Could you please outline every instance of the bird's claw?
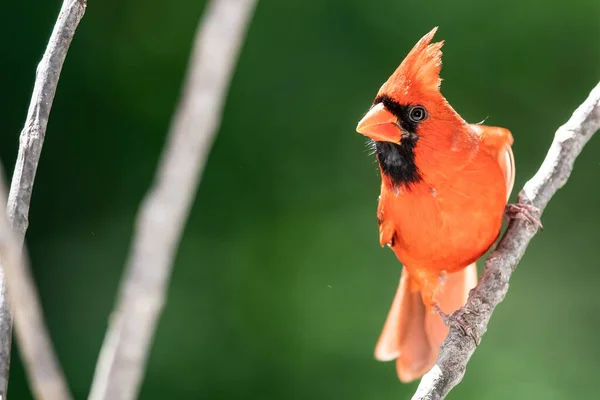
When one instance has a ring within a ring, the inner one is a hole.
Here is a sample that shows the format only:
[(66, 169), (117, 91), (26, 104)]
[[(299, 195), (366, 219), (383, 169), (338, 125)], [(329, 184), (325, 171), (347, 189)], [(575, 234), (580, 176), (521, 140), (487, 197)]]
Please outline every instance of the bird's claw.
[(543, 226), (539, 217), (540, 212), (539, 208), (532, 205), (526, 204), (516, 203), (518, 204), (507, 204), (505, 208), (504, 215), (508, 220), (513, 219), (517, 219), (522, 220), (528, 222), (533, 225), (536, 229), (538, 228), (543, 231)]
[(480, 346), (479, 345), (481, 341), (481, 336), (477, 329), (473, 327), (468, 323), (464, 320), (464, 314), (477, 314), (471, 311), (461, 309), (452, 315), (453, 318), (460, 328), (464, 335), (472, 338), (476, 346)]
[(468, 322), (466, 322), (463, 316), (465, 314), (475, 314), (477, 313), (467, 310), (463, 311), (462, 309), (452, 314), (447, 314), (441, 310), (438, 304), (433, 305), (433, 309), (442, 319), (445, 325), (449, 327), (454, 321), (458, 326), (464, 335), (472, 338), (476, 346), (480, 345), (481, 340), (481, 336), (477, 330), (471, 326)]

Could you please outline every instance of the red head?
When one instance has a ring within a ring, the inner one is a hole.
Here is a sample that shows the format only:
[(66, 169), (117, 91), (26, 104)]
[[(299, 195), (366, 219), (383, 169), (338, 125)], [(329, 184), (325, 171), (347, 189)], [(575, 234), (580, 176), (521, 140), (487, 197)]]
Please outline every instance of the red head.
[[(457, 152), (461, 150), (468, 135), (457, 136), (461, 131), (465, 132), (466, 123), (452, 108), (440, 92), (441, 48), (444, 42), (430, 43), (438, 27), (436, 27), (419, 40), (400, 65), (379, 90), (371, 108), (359, 123), (357, 128), (358, 132), (376, 141), (379, 162), (383, 172), (399, 184), (408, 184), (417, 182), (420, 178), (419, 169), (427, 169), (433, 156), (443, 163), (442, 159), (449, 155), (447, 150), (451, 147)], [(418, 154), (424, 152), (429, 154)]]

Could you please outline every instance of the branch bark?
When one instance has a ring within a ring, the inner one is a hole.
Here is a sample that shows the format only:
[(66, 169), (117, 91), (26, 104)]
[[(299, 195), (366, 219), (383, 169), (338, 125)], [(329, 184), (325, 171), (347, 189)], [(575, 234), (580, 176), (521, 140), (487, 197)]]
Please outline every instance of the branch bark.
[[(504, 299), (509, 287), (509, 280), (537, 230), (532, 224), (519, 220), (512, 220), (494, 252), (486, 260), (484, 273), (478, 285), (471, 291), (466, 305), (450, 317), (450, 332), (441, 347), (437, 363), (422, 379), (412, 400), (433, 400), (444, 399), (454, 386), (460, 383), (465, 373), (467, 364), (476, 348), (475, 341), (460, 328), (459, 319), (479, 337), (484, 334), (495, 307)], [(546, 157), (537, 173), (525, 185), (518, 196), (518, 203), (539, 208), (541, 214), (553, 196), (567, 181), (572, 171), (575, 160), (594, 133), (600, 129), (600, 82), (591, 92), (587, 99), (575, 111), (569, 120), (558, 129)]]
[[(0, 268), (0, 400), (6, 399), (9, 372), (12, 329), (11, 304), (16, 317), (16, 335), (33, 394), (39, 399), (66, 400), (71, 398), (63, 373), (52, 347), (51, 340), (44, 323), (39, 299), (28, 264), (16, 257), (21, 252), (28, 223), (28, 215), (35, 176), (40, 157), (49, 116), (63, 64), (76, 29), (86, 10), (86, 0), (64, 0), (45, 52), (37, 69), (34, 88), (24, 128), (20, 136), (20, 145), (8, 199), (7, 214), (14, 236), (9, 240), (10, 232), (4, 224), (4, 214), (0, 218), (0, 234), (2, 238), (2, 268)], [(5, 189), (0, 196), (4, 200)]]
[(200, 22), (180, 103), (171, 125), (167, 143), (163, 152), (154, 183), (141, 206), (137, 219), (136, 230), (117, 304), (113, 313), (96, 368), (89, 400), (131, 400), (137, 398), (156, 324), (164, 304), (176, 250), (211, 146), (219, 127), (222, 110), (239, 51), (256, 4), (256, 0), (213, 0), (208, 5), (204, 16)]

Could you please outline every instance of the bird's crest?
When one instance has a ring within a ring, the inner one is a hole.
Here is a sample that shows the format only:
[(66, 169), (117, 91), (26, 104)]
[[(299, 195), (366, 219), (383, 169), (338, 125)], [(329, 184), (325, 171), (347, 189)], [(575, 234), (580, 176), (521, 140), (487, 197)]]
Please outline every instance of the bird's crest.
[(434, 27), (431, 31), (421, 38), (405, 58), (396, 70), (379, 90), (379, 94), (387, 94), (395, 98), (400, 98), (405, 97), (410, 93), (416, 95), (425, 95), (429, 93), (437, 93), (441, 82), (440, 73), (443, 41), (430, 43), (438, 27)]

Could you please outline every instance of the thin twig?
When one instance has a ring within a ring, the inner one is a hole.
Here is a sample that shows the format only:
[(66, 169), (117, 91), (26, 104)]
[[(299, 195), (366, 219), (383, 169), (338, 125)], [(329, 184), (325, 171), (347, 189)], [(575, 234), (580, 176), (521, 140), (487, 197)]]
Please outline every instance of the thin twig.
[[(12, 332), (11, 303), (15, 313), (16, 335), (32, 390), (37, 399), (67, 400), (71, 398), (63, 373), (52, 347), (50, 338), (44, 323), (39, 298), (27, 263), (17, 263), (14, 259), (3, 259), (3, 267), (6, 271), (0, 271), (0, 399), (6, 399), (10, 361), (11, 339)], [(21, 133), (19, 151), (8, 198), (7, 213), (13, 231), (16, 249), (21, 250), (28, 225), (28, 215), (35, 176), (41, 153), (49, 116), (63, 64), (76, 29), (86, 10), (86, 0), (64, 0), (44, 55), (37, 69), (34, 88), (24, 128)], [(8, 287), (9, 298), (6, 297), (6, 287)]]
[(213, 140), (218, 130), (225, 98), (243, 40), (257, 0), (212, 0), (199, 25), (180, 104), (174, 118), (153, 186), (142, 204), (138, 215), (135, 234), (118, 301), (100, 353), (90, 394), (89, 400), (131, 400), (137, 397), (156, 324), (164, 303), (175, 254)]
[[(24, 270), (28, 270), (28, 266), (24, 265), (26, 257), (24, 251), (22, 251), (20, 242), (10, 227), (6, 214), (0, 212), (0, 256), (3, 262), (3, 268), (10, 283), (10, 299), (11, 303), (18, 303), (23, 305), (23, 308), (29, 308), (30, 313), (40, 317), (39, 308), (35, 303), (32, 308), (27, 295), (21, 296), (22, 291), (28, 292), (31, 288), (28, 286), (31, 282), (27, 279), (21, 280), (19, 276)], [(6, 208), (6, 202), (7, 192), (3, 171), (0, 166), (0, 209)], [(28, 324), (31, 320), (27, 318), (24, 323)], [(4, 400), (7, 395), (3, 395), (0, 399)], [(33, 319), (35, 325), (36, 318)]]
[[(22, 247), (22, 240), (11, 230), (6, 214), (0, 212), (0, 255), (2, 259), (2, 265), (7, 279), (9, 296), (15, 312), (15, 332), (32, 391), (36, 399), (43, 400), (71, 400), (71, 396), (62, 370), (55, 355), (50, 337), (44, 322), (43, 313), (31, 274), (26, 252)], [(6, 189), (3, 177), (0, 177), (0, 207), (5, 207)], [(3, 395), (2, 400), (7, 399)]]
[[(466, 305), (451, 316), (450, 333), (442, 345), (436, 365), (423, 377), (412, 400), (433, 400), (444, 399), (451, 389), (461, 381), (465, 373), (467, 364), (476, 348), (473, 338), (466, 334), (457, 321), (460, 319), (480, 337), (487, 329), (488, 323), (495, 308), (504, 298), (508, 290), (509, 280), (537, 230), (532, 224), (521, 220), (513, 220), (496, 248), (486, 261), (485, 269), (480, 282), (471, 292)], [(553, 196), (567, 181), (572, 171), (575, 160), (594, 133), (600, 129), (600, 82), (592, 91), (583, 104), (579, 106), (567, 123), (558, 129), (553, 142), (538, 172), (525, 185), (519, 196), (518, 203), (538, 207), (541, 213)]]

